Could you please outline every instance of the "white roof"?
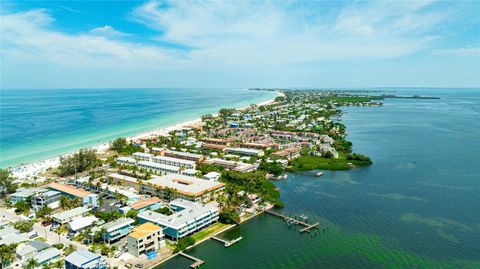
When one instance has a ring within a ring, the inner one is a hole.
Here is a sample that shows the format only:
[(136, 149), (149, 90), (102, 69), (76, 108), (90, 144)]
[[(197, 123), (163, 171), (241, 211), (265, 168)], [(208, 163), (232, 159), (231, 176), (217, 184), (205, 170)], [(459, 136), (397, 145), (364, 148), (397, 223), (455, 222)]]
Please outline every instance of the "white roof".
[(170, 157), (164, 156), (155, 156), (154, 158), (153, 156), (153, 161), (157, 161), (161, 162), (162, 161), (171, 162), (175, 162), (187, 165), (194, 165), (195, 163), (195, 161), (186, 160), (177, 158)]
[(140, 212), (137, 216), (161, 225), (174, 228), (179, 229), (209, 214), (218, 212), (218, 207), (208, 204), (203, 204), (190, 201), (182, 199), (177, 199), (169, 203), (172, 205), (184, 208), (184, 209), (173, 214), (169, 216), (165, 215), (149, 210)]
[(117, 160), (118, 161), (122, 162), (135, 163), (137, 162), (136, 159), (135, 159), (131, 157), (126, 157), (122, 156), (124, 157), (118, 157)]
[(137, 157), (138, 155), (138, 157), (151, 158), (153, 155), (149, 153), (137, 152), (136, 152), (132, 154), (133, 157)]
[(90, 210), (84, 207), (77, 207), (63, 212), (52, 215), (52, 218), (62, 220), (70, 218), (84, 214)]
[(107, 229), (107, 232), (111, 232), (123, 227), (127, 225), (132, 225), (134, 222), (134, 220), (129, 218), (125, 218), (123, 217), (114, 221), (104, 224), (103, 227)]
[(116, 173), (111, 173), (106, 176), (109, 177), (110, 177), (114, 179), (120, 179), (126, 181), (132, 182), (135, 183), (137, 182), (137, 178), (132, 177)]
[(96, 217), (92, 216), (88, 216), (86, 217), (82, 217), (75, 219), (68, 223), (69, 228), (73, 231), (77, 231), (90, 226), (96, 221), (98, 220)]
[(260, 154), (258, 153), (263, 152), (261, 150), (245, 148), (229, 148), (231, 147), (225, 149), (228, 151), (243, 152), (255, 154)]
[(222, 183), (212, 182), (207, 180), (194, 177), (190, 176), (174, 174), (168, 174), (163, 176), (153, 176), (148, 182), (151, 184), (164, 188), (166, 187), (173, 188), (182, 193), (189, 195), (199, 195), (210, 190), (222, 187), (223, 185)]
[(179, 173), (178, 172), (180, 168), (176, 166), (167, 165), (149, 161), (142, 161), (138, 162), (138, 165), (141, 166), (153, 167), (154, 169), (171, 171), (177, 173)]
[(54, 247), (50, 247), (50, 248), (44, 250), (34, 255), (33, 259), (37, 260), (40, 263), (42, 263), (56, 257), (58, 257), (61, 255), (61, 251)]
[(165, 152), (170, 152), (170, 153), (179, 155), (188, 157), (199, 158), (200, 158), (204, 155), (198, 154), (196, 154), (187, 152), (179, 151), (168, 150)]

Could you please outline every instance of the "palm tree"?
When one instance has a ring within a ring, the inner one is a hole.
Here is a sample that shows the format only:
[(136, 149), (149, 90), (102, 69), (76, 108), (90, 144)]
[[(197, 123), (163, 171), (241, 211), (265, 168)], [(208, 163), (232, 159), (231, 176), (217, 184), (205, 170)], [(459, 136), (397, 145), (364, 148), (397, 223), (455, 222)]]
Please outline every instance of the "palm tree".
[(29, 260), (25, 266), (26, 269), (32, 269), (36, 268), (40, 266), (39, 262), (35, 259), (34, 260), (33, 258)]
[(0, 260), (1, 260), (0, 264), (0, 268), (4, 268), (5, 267), (11, 262), (15, 259), (16, 255), (16, 249), (17, 245), (15, 244), (5, 245), (7, 244), (4, 244), (0, 245)]

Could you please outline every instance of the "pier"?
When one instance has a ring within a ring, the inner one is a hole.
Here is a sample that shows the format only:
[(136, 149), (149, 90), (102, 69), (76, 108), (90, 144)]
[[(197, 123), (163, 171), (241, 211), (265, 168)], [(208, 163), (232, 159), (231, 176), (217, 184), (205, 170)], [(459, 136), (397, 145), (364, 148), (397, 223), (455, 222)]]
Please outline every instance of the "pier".
[(305, 227), (299, 231), (301, 232), (299, 233), (308, 232), (312, 229), (315, 229), (320, 227), (320, 223), (319, 222), (312, 224), (307, 223), (304, 221), (299, 220), (276, 212), (271, 210), (266, 210), (265, 212), (283, 219), (284, 220), (288, 223), (292, 223), (296, 225), (300, 225)]
[(231, 240), (227, 240), (214, 236), (211, 237), (211, 238), (220, 242), (224, 244), (225, 247), (228, 247), (239, 241), (243, 239), (242, 237), (239, 237), (235, 239)]
[(189, 259), (194, 261), (194, 263), (190, 265), (190, 267), (196, 269), (194, 268), (199, 268), (201, 265), (205, 263), (206, 262), (202, 260), (187, 254), (183, 252), (179, 252), (180, 255), (185, 257)]

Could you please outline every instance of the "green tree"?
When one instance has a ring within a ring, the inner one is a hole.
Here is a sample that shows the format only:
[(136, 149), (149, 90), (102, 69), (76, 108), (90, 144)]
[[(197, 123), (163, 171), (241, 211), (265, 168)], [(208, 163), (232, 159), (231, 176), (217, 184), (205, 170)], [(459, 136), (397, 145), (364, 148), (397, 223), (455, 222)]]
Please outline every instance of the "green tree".
[(178, 241), (175, 246), (174, 253), (178, 253), (178, 252), (186, 250), (188, 247), (195, 244), (195, 239), (190, 236), (185, 236), (187, 237), (184, 237), (179, 240)]
[(126, 138), (118, 138), (113, 141), (112, 140), (111, 147), (112, 149), (118, 152), (121, 152), (123, 148), (127, 146), (127, 142)]
[(226, 224), (238, 224), (240, 221), (240, 217), (238, 213), (234, 209), (230, 208), (223, 208), (220, 213), (219, 216), (219, 222)]
[(25, 266), (26, 269), (32, 269), (36, 268), (40, 266), (39, 262), (35, 259), (31, 258), (32, 259), (29, 259)]
[(0, 169), (0, 196), (1, 198), (5, 198), (8, 193), (14, 193), (16, 189), (16, 185), (13, 183), (14, 179), (11, 175), (10, 171), (7, 169)]
[(67, 256), (74, 252), (75, 250), (76, 252), (76, 247), (73, 245), (71, 244), (67, 246), (64, 250), (64, 255)]
[(5, 245), (7, 244), (3, 244), (1, 245), (0, 246), (0, 268), (4, 268), (8, 265), (13, 261), (15, 260), (16, 256), (16, 249), (17, 245), (15, 244)]
[(15, 223), (14, 224), (14, 228), (18, 230), (23, 233), (30, 232), (34, 229), (33, 228), (34, 222), (32, 221), (19, 221)]

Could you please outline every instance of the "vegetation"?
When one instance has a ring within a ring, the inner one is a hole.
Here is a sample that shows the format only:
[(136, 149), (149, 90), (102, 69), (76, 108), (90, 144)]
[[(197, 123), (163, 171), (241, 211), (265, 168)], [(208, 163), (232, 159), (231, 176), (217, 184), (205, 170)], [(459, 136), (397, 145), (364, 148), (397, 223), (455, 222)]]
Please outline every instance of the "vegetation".
[[(326, 158), (314, 156), (305, 155), (291, 161), (292, 166), (291, 170), (296, 171), (308, 171), (317, 169), (326, 170), (348, 170), (354, 167), (366, 166), (372, 164), (371, 160), (367, 157), (359, 154), (355, 154), (355, 157), (351, 157), (348, 153), (346, 156), (340, 154), (339, 158)], [(360, 157), (356, 155), (364, 156)], [(358, 159), (351, 159), (356, 158)]]
[(202, 174), (206, 174), (210, 172), (221, 172), (225, 170), (224, 167), (218, 165), (214, 165), (202, 163), (201, 163), (197, 165), (196, 169), (202, 172)]
[(169, 215), (173, 214), (173, 211), (168, 207), (167, 206), (154, 210), (155, 212), (165, 215)]
[(130, 155), (136, 152), (144, 152), (143, 148), (137, 146), (131, 143), (128, 143), (126, 139), (127, 138), (118, 138), (111, 142), (111, 148), (119, 153), (123, 153), (129, 155)]
[(32, 221), (19, 221), (15, 223), (14, 224), (14, 228), (18, 230), (23, 233), (31, 232), (33, 229), (34, 222)]
[(60, 199), (60, 206), (64, 209), (70, 209), (82, 206), (82, 201), (78, 198), (70, 198), (66, 196), (61, 196)]
[(35, 213), (35, 214), (37, 218), (41, 218), (45, 220), (46, 219), (51, 219), (51, 216), (50, 216), (53, 210), (49, 207), (48, 206), (44, 206)]
[(218, 232), (228, 225), (218, 222), (210, 226), (203, 230), (196, 233), (192, 236), (195, 240), (196, 242), (200, 241), (204, 239), (210, 235), (214, 234)]
[(13, 182), (14, 179), (11, 175), (10, 171), (6, 169), (0, 169), (0, 196), (1, 198), (5, 198), (7, 194), (14, 193), (16, 190), (17, 186)]
[(27, 200), (22, 200), (17, 202), (14, 204), (15, 210), (15, 212), (19, 214), (23, 214), (25, 215), (29, 214), (31, 206), (31, 199), (29, 198), (25, 199)]
[(268, 173), (273, 174), (276, 176), (278, 176), (284, 172), (284, 169), (280, 163), (276, 162), (268, 162), (264, 161), (260, 164), (259, 169), (266, 171)]
[(186, 250), (188, 247), (194, 245), (196, 241), (195, 240), (194, 238), (190, 236), (186, 236), (186, 237), (179, 239), (175, 246), (174, 251), (172, 252), (177, 253)]
[(61, 163), (58, 168), (58, 175), (63, 176), (73, 175), (77, 173), (82, 172), (88, 169), (95, 167), (98, 163), (95, 151), (93, 150), (82, 149), (75, 153), (71, 156), (65, 158), (61, 160)]
[(347, 154), (346, 157), (347, 160), (356, 161), (357, 165), (361, 163), (363, 164), (361, 165), (368, 165), (372, 164), (372, 162), (370, 158), (366, 156), (361, 154), (354, 153), (352, 154)]
[(220, 211), (219, 218), (219, 222), (225, 224), (238, 224), (240, 221), (240, 217), (237, 211), (231, 208), (224, 208)]
[(16, 249), (17, 245), (15, 244), (5, 245), (7, 244), (1, 244), (0, 247), (0, 268), (4, 268), (10, 264), (16, 257)]
[(76, 252), (76, 247), (74, 245), (70, 244), (69, 245), (65, 247), (64, 251), (64, 255), (67, 256), (74, 252), (75, 250)]
[(97, 210), (97, 211), (94, 212), (94, 215), (98, 218), (105, 221), (106, 222), (110, 222), (120, 218), (123, 216), (120, 212), (112, 210), (111, 211), (101, 212)]

